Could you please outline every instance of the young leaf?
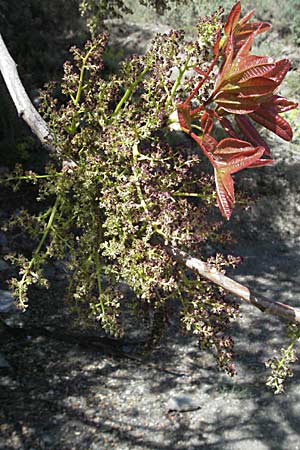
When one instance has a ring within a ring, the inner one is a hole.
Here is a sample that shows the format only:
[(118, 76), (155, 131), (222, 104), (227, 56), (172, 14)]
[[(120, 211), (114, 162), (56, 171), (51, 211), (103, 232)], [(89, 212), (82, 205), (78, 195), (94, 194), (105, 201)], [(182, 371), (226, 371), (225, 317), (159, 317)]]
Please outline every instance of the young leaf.
[(191, 120), (192, 122), (191, 115), (191, 109), (189, 103), (184, 102), (177, 105), (177, 110), (179, 123), (181, 128), (183, 132), (189, 133), (189, 132), (191, 128)]
[(228, 221), (231, 215), (233, 205), (235, 200), (233, 179), (231, 175), (246, 168), (262, 166), (270, 163), (271, 160), (260, 159), (266, 150), (263, 146), (254, 147), (248, 142), (233, 138), (227, 138), (222, 140), (218, 143), (211, 135), (204, 135), (201, 139), (193, 133), (190, 134), (200, 146), (204, 153), (208, 158), (214, 168), (218, 207), (223, 215)]
[(293, 132), (289, 124), (283, 117), (269, 109), (263, 105), (260, 108), (250, 114), (250, 117), (255, 121), (266, 128), (273, 132), (277, 135), (283, 139), (287, 141), (291, 141), (293, 136)]
[(227, 20), (224, 26), (224, 31), (227, 36), (228, 36), (233, 32), (235, 28), (238, 23), (239, 17), (240, 17), (241, 9), (240, 1), (238, 1), (232, 8), (227, 18)]
[(238, 126), (241, 131), (246, 139), (254, 145), (257, 146), (261, 146), (265, 148), (264, 156), (270, 156), (270, 149), (266, 142), (264, 140), (260, 135), (250, 120), (246, 115), (235, 115), (235, 119)]
[[(235, 114), (247, 114), (256, 110), (271, 97), (290, 67), (290, 62), (286, 59), (274, 61), (270, 58), (246, 55), (246, 56), (239, 56), (239, 53), (233, 61), (231, 52), (229, 57), (226, 61), (221, 69), (212, 97), (221, 110)], [(241, 48), (241, 55), (244, 53)]]
[(250, 36), (254, 34), (260, 34), (266, 31), (270, 28), (270, 24), (266, 22), (261, 21), (248, 23), (250, 19), (254, 14), (254, 10), (247, 13), (243, 18), (239, 20), (241, 11), (240, 1), (238, 1), (233, 7), (229, 14), (226, 22), (224, 27), (224, 31), (227, 38), (223, 42), (220, 50), (224, 53), (228, 44), (230, 37), (233, 36), (234, 38), (234, 53), (236, 54)]

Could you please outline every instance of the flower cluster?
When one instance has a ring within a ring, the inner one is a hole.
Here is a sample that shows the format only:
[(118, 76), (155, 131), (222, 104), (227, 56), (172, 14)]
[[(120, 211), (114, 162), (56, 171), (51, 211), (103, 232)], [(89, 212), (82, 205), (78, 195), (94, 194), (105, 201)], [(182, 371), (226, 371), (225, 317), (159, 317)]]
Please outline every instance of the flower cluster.
[[(211, 348), (220, 367), (233, 374), (233, 342), (228, 332), (231, 321), (239, 317), (238, 305), (226, 298), (222, 290), (188, 271), (182, 263), (176, 262), (169, 256), (165, 246), (171, 245), (206, 259), (209, 246), (223, 243), (229, 238), (220, 229), (222, 223), (216, 215), (212, 176), (208, 173), (200, 148), (214, 168), (218, 203), (224, 217), (229, 218), (234, 200), (234, 192), (232, 174), (246, 167), (256, 167), (270, 163), (269, 150), (252, 123), (253, 119), (287, 139), (292, 138), (289, 126), (279, 113), (294, 108), (295, 104), (273, 94), (289, 67), (288, 60), (275, 61), (249, 54), (254, 36), (269, 27), (264, 23), (248, 23), (251, 15), (239, 19), (240, 6), (238, 2), (228, 17), (222, 37), (220, 11), (199, 24), (200, 35), (193, 41), (185, 42), (183, 32), (173, 31), (155, 38), (149, 51), (143, 56), (135, 56), (124, 62), (115, 74), (106, 74), (103, 59), (107, 38), (104, 34), (87, 43), (84, 50), (72, 49), (74, 63), (67, 62), (60, 92), (58, 98), (52, 85), (44, 95), (44, 114), (57, 138), (62, 160), (73, 160), (76, 168), (57, 172), (54, 166), (41, 176), (30, 175), (40, 186), (39, 196), (49, 208), (36, 214), (21, 214), (18, 220), (38, 244), (30, 259), (16, 257), (14, 261), (20, 266), (19, 277), (12, 280), (11, 284), (20, 306), (26, 308), (28, 287), (33, 283), (45, 284), (42, 269), (50, 257), (63, 259), (69, 275), (68, 300), (81, 322), (91, 320), (98, 321), (106, 332), (119, 336), (124, 332), (124, 314), (130, 309), (138, 320), (148, 315), (156, 317), (151, 337), (154, 343), (169, 315), (179, 310), (182, 327), (198, 336), (201, 348)], [(236, 263), (234, 259), (218, 255), (209, 259), (219, 270)], [(167, 121), (176, 105), (181, 131), (170, 132)], [(221, 124), (228, 136), (219, 142), (214, 135), (216, 121)], [(247, 140), (243, 140), (227, 116), (234, 116), (240, 131)], [(215, 70), (219, 59), (223, 61), (219, 72)], [(124, 282), (130, 295), (124, 294)]]

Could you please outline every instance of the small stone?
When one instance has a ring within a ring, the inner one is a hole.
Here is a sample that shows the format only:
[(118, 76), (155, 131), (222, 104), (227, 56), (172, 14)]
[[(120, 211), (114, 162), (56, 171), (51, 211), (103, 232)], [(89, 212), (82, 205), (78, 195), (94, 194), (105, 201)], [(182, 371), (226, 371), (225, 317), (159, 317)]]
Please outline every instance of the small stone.
[(6, 249), (8, 244), (8, 240), (4, 232), (1, 231), (0, 234), (0, 247), (2, 247), (2, 249)]
[(96, 415), (96, 410), (92, 408), (90, 408), (86, 410), (85, 413), (86, 416), (92, 417)]
[(9, 264), (4, 261), (4, 260), (0, 258), (0, 271), (5, 271), (10, 269), (10, 268)]
[(53, 444), (53, 443), (55, 439), (55, 437), (48, 434), (44, 434), (42, 437), (43, 442), (47, 445), (49, 445)]
[(189, 411), (193, 411), (197, 410), (201, 408), (200, 401), (194, 398), (194, 396), (190, 395), (186, 395), (180, 394), (182, 395), (175, 395), (170, 398), (167, 402), (166, 405), (166, 409), (168, 412), (173, 411), (182, 411), (180, 412)]
[(16, 308), (14, 304), (14, 298), (11, 293), (10, 291), (2, 290), (0, 290), (0, 313), (4, 313), (13, 312), (17, 309)]
[(83, 397), (70, 396), (66, 398), (63, 401), (64, 406), (68, 407), (69, 408), (84, 409), (86, 406), (86, 399)]
[(2, 353), (0, 353), (0, 369), (11, 369), (11, 366), (10, 365)]

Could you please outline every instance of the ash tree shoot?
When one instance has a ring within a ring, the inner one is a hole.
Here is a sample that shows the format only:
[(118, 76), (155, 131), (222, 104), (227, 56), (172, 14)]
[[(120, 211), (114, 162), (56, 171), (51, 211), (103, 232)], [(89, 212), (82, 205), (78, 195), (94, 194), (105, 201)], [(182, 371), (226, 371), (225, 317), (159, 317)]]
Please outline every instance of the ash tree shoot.
[[(258, 168), (272, 163), (271, 151), (260, 130), (264, 127), (286, 141), (292, 140), (292, 128), (281, 114), (298, 106), (276, 93), (290, 67), (290, 61), (252, 54), (253, 39), (270, 28), (269, 23), (251, 21), (253, 10), (241, 18), (241, 5), (237, 2), (223, 23), (221, 10), (198, 21), (198, 37), (192, 41), (185, 40), (183, 31), (175, 31), (155, 37), (149, 50), (144, 56), (134, 56), (122, 63), (117, 74), (108, 75), (103, 64), (107, 35), (103, 34), (86, 43), (84, 50), (72, 49), (72, 62), (65, 62), (60, 99), (55, 97), (53, 84), (44, 92), (42, 114), (52, 134), (51, 146), (58, 150), (45, 174), (16, 173), (8, 179), (33, 181), (39, 184), (39, 198), (52, 206), (34, 215), (24, 210), (11, 220), (10, 226), (20, 226), (38, 243), (31, 257), (11, 255), (10, 259), (19, 267), (19, 277), (9, 281), (19, 307), (24, 310), (28, 305), (28, 287), (34, 283), (48, 286), (42, 270), (49, 259), (62, 259), (67, 266), (69, 283), (67, 297), (71, 311), (76, 312), (80, 325), (97, 321), (106, 332), (117, 337), (124, 333), (124, 304), (138, 321), (153, 314), (152, 342), (158, 341), (171, 315), (179, 312), (173, 305), (179, 303), (182, 329), (198, 336), (200, 347), (212, 350), (219, 366), (232, 376), (235, 372), (233, 361), (233, 342), (229, 328), (230, 322), (239, 318), (239, 304), (225, 296), (226, 289), (260, 308), (288, 318), (291, 343), (281, 356), (268, 362), (272, 371), (267, 383), (277, 392), (282, 392), (284, 379), (291, 375), (290, 363), (295, 360), (294, 346), (300, 337), (300, 315), (297, 309), (266, 299), (256, 299), (246, 288), (224, 276), (224, 267), (237, 264), (237, 259), (218, 254), (204, 262), (198, 259), (206, 243), (218, 244), (230, 239), (221, 229), (224, 219), (229, 221), (235, 202), (234, 173), (247, 168)], [(132, 289), (130, 296), (124, 295), (124, 282)], [(56, 170), (61, 161), (69, 161), (62, 170)]]

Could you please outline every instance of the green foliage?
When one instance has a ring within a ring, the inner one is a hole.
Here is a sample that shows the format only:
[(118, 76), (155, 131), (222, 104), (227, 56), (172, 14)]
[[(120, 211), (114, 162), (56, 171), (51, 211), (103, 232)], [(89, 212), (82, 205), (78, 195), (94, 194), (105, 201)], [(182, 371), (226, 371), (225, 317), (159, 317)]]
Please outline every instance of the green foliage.
[(275, 394), (281, 394), (284, 390), (284, 383), (286, 379), (293, 376), (293, 372), (291, 366), (291, 364), (295, 363), (298, 359), (296, 355), (295, 348), (296, 343), (300, 340), (300, 329), (299, 325), (293, 324), (288, 325), (288, 334), (291, 341), (289, 345), (285, 348), (281, 348), (281, 356), (272, 358), (266, 362), (266, 367), (270, 368), (271, 373), (267, 380), (267, 386), (271, 387)]

